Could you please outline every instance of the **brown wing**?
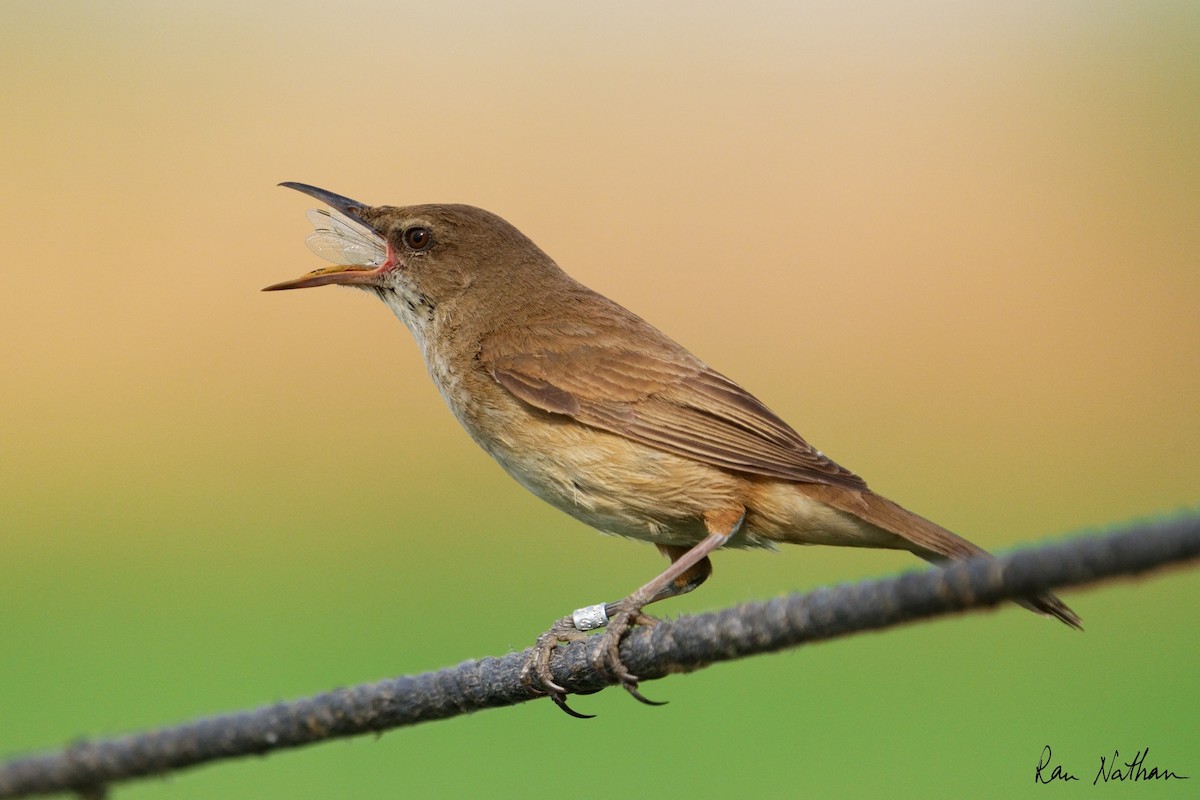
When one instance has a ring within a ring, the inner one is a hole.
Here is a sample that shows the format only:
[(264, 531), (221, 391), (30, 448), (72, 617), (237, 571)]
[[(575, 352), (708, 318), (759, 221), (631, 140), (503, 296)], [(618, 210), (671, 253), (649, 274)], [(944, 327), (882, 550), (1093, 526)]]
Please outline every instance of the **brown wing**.
[(604, 341), (605, 337), (550, 337), (546, 349), (535, 346), (539, 337), (526, 331), (521, 338), (523, 352), (513, 352), (495, 340), (485, 342), (478, 355), (481, 364), (501, 386), (531, 406), (671, 452), (730, 470), (805, 482), (864, 489), (866, 483), (816, 450), (758, 400), (728, 378), (712, 370), (652, 328), (636, 349)]

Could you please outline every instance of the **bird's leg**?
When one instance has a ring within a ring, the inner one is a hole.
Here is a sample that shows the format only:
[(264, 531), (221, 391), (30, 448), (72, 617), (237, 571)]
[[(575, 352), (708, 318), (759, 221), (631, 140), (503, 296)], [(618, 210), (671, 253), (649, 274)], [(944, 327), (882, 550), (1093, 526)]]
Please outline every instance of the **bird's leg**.
[[(662, 588), (649, 602), (653, 603), (690, 592), (707, 580), (712, 575), (712, 566), (709, 558), (705, 557), (688, 570)], [(673, 563), (677, 561), (692, 548), (672, 545), (657, 545), (658, 550)]]
[(607, 625), (602, 644), (593, 666), (600, 672), (616, 679), (639, 701), (654, 705), (637, 691), (638, 678), (630, 673), (619, 657), (619, 643), (634, 624), (653, 626), (659, 620), (641, 612), (645, 605), (691, 591), (710, 576), (713, 569), (707, 556), (727, 542), (740, 527), (744, 516), (744, 509), (709, 512), (703, 517), (708, 536), (692, 547), (660, 546), (659, 550), (672, 559), (671, 565), (659, 575), (620, 601), (578, 609), (571, 615), (560, 619), (538, 639), (532, 656), (525, 666), (521, 677), (529, 685), (535, 675), (542, 687), (566, 713), (579, 717), (585, 716), (570, 709), (565, 702), (566, 690), (554, 682), (549, 667), (550, 655), (558, 643), (579, 640), (585, 636), (582, 632)]
[(658, 619), (643, 612), (644, 605), (687, 592), (699, 585), (711, 572), (711, 564), (707, 555), (728, 541), (729, 535), (710, 533), (706, 538), (674, 559), (670, 567), (654, 579), (620, 601), (607, 605), (605, 610), (608, 617), (607, 629), (602, 636), (601, 646), (592, 660), (593, 667), (598, 671), (620, 681), (623, 687), (636, 699), (648, 705), (662, 704), (648, 699), (638, 691), (638, 678), (626, 668), (619, 655), (620, 643), (634, 625), (652, 627), (658, 624)]
[[(577, 609), (572, 615), (561, 618), (547, 631), (538, 638), (533, 655), (523, 668), (522, 679), (526, 685), (532, 685), (535, 676), (545, 690), (563, 711), (580, 719), (592, 716), (577, 713), (565, 703), (566, 691), (553, 681), (549, 667), (549, 659), (554, 649), (559, 643), (581, 640), (588, 637), (582, 632), (605, 626), (611, 615), (619, 612), (619, 602)], [(712, 573), (711, 561), (705, 556), (673, 580), (664, 585), (648, 603), (655, 602), (692, 591), (706, 580)], [(688, 547), (658, 544), (658, 549), (674, 563), (690, 551)], [(634, 623), (650, 625), (657, 624), (658, 619), (640, 613)]]

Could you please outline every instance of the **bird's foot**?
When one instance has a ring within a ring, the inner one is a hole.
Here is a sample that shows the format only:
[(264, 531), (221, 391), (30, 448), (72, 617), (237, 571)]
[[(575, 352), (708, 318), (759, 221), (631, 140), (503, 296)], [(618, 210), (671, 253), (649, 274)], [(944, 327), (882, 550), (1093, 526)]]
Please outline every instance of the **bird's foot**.
[(665, 705), (665, 702), (653, 701), (641, 694), (638, 687), (640, 679), (631, 673), (620, 658), (619, 649), (621, 642), (633, 626), (638, 625), (653, 627), (659, 623), (658, 619), (643, 612), (644, 603), (631, 598), (626, 598), (613, 606), (607, 629), (601, 636), (601, 642), (592, 659), (592, 667), (613, 681), (617, 681), (638, 701), (648, 705)]
[(523, 666), (521, 674), (522, 683), (529, 688), (547, 695), (566, 713), (577, 718), (590, 718), (595, 715), (580, 714), (566, 703), (567, 690), (555, 682), (550, 667), (550, 657), (557, 645), (589, 638), (583, 631), (608, 625), (591, 660), (593, 668), (613, 682), (618, 682), (636, 699), (648, 705), (661, 705), (666, 704), (646, 699), (638, 689), (639, 679), (629, 671), (620, 658), (618, 646), (634, 625), (653, 627), (660, 620), (642, 612), (643, 603), (628, 598), (609, 607), (613, 612), (611, 617), (606, 614), (604, 606), (594, 606), (577, 610), (573, 615), (560, 618), (544, 633), (538, 637), (532, 653)]
[(550, 657), (556, 647), (561, 643), (583, 640), (588, 637), (577, 628), (573, 616), (566, 616), (558, 620), (545, 632), (539, 636), (534, 645), (533, 652), (522, 667), (520, 679), (526, 687), (548, 695), (560, 709), (569, 715), (578, 718), (590, 718), (595, 715), (587, 715), (576, 712), (566, 702), (567, 690), (555, 682), (550, 667)]

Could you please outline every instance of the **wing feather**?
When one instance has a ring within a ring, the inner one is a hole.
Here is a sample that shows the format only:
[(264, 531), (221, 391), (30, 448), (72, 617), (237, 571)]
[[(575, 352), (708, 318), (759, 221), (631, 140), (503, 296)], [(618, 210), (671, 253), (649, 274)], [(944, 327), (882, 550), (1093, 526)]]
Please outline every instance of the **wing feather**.
[[(498, 339), (484, 342), (479, 354), (480, 363), (498, 383), (523, 402), (547, 412), (568, 416), (582, 423), (667, 451), (737, 472), (853, 488), (866, 488), (863, 481), (813, 448), (760, 401), (736, 383), (698, 361), (678, 345), (655, 332), (634, 348), (604, 341), (603, 336), (565, 337), (549, 332), (543, 337), (524, 331), (522, 352), (512, 352)], [(537, 348), (539, 340), (548, 346)]]

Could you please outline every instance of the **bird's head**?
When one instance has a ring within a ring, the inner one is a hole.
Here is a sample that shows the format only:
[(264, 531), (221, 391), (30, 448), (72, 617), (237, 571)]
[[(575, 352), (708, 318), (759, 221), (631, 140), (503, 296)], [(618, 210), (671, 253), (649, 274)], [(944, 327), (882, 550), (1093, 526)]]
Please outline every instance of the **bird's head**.
[(550, 278), (563, 276), (554, 262), (516, 228), (495, 214), (469, 205), (433, 204), (401, 207), (368, 205), (306, 184), (288, 182), (280, 185), (311, 195), (334, 210), (312, 210), (308, 214), (316, 229), (307, 239), (313, 252), (334, 263), (295, 279), (267, 286), (264, 292), (335, 284), (365, 289), (381, 297), (413, 332), (419, 334), (441, 306), (468, 295), (485, 296), (492, 301), (522, 302)]

